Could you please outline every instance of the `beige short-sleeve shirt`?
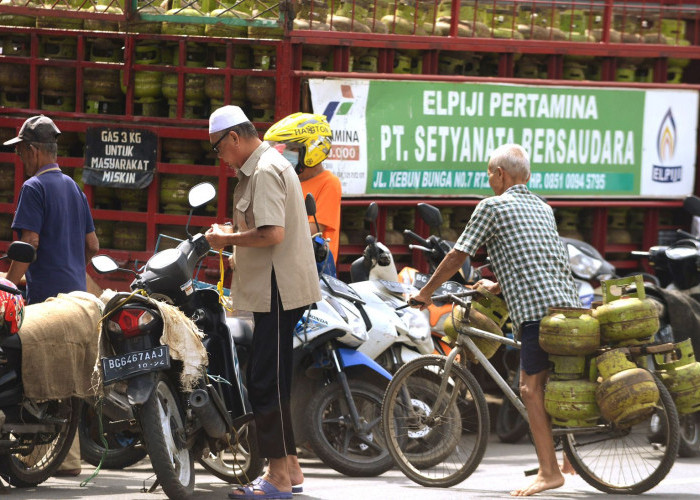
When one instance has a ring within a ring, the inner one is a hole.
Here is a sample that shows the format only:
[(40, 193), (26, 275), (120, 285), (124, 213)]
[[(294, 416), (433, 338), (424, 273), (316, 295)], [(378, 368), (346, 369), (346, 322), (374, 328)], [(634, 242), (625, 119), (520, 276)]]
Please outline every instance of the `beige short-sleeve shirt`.
[(233, 222), (235, 230), (240, 232), (264, 226), (277, 226), (285, 228), (284, 240), (276, 245), (261, 248), (236, 246), (231, 261), (233, 276), (231, 290), (232, 304), (237, 309), (256, 312), (270, 312), (271, 271), (274, 267), (278, 287), (284, 309), (288, 310), (306, 306), (321, 299), (318, 277), (302, 191), (298, 177), (290, 163), (264, 141), (253, 153), (238, 171), (239, 181), (234, 190), (233, 203)]

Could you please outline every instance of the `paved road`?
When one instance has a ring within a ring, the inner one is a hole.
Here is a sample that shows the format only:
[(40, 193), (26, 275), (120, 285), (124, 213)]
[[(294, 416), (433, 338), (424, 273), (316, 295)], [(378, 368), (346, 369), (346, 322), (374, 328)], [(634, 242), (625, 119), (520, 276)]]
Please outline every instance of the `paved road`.
[[(522, 471), (536, 466), (534, 450), (530, 444), (524, 441), (520, 444), (510, 445), (502, 444), (492, 437), (484, 460), (475, 473), (462, 484), (449, 489), (437, 489), (425, 488), (411, 482), (397, 470), (392, 470), (377, 478), (349, 478), (339, 474), (313, 459), (301, 459), (306, 475), (305, 494), (295, 496), (295, 500), (332, 500), (355, 499), (407, 500), (493, 498), (506, 498), (510, 489), (526, 483)], [(88, 487), (80, 487), (79, 483), (94, 469), (84, 464), (83, 473), (79, 478), (53, 478), (36, 489), (10, 489), (11, 499), (55, 499), (154, 500), (167, 498), (159, 488), (155, 493), (141, 492), (144, 485), (150, 486), (154, 480), (148, 459), (132, 467), (119, 471), (103, 471)], [(679, 459), (669, 475), (660, 485), (645, 494), (643, 498), (681, 500), (700, 499), (700, 457), (692, 459)], [(623, 495), (606, 495), (594, 489), (577, 477), (570, 477), (564, 487), (548, 494), (537, 495), (541, 499), (631, 498)], [(197, 478), (196, 499), (226, 499), (231, 487), (197, 466)]]

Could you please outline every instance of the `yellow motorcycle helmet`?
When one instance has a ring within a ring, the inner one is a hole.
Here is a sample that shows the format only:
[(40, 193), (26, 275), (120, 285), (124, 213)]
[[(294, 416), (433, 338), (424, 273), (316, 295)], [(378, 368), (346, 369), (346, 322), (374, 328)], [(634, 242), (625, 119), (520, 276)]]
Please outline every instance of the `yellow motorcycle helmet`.
[(316, 166), (328, 157), (331, 147), (332, 132), (325, 115), (298, 112), (284, 118), (272, 125), (264, 135), (264, 140), (284, 144), (298, 144), (300, 148), (299, 154), (300, 162), (299, 166), (310, 167)]

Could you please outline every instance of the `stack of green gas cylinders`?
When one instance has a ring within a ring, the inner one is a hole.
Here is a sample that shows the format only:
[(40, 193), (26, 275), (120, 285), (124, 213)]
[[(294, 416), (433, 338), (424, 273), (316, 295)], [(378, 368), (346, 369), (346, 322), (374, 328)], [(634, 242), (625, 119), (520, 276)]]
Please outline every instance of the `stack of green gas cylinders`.
[(651, 372), (638, 366), (626, 347), (648, 344), (659, 328), (658, 312), (654, 302), (645, 297), (642, 276), (638, 276), (602, 281), (603, 302), (594, 309), (550, 308), (549, 313), (540, 323), (540, 345), (549, 355), (553, 367), (551, 376), (545, 390), (545, 408), (554, 424), (567, 427), (584, 427), (596, 425), (601, 417), (621, 428), (627, 428), (649, 417), (653, 411), (659, 397), (658, 388)]

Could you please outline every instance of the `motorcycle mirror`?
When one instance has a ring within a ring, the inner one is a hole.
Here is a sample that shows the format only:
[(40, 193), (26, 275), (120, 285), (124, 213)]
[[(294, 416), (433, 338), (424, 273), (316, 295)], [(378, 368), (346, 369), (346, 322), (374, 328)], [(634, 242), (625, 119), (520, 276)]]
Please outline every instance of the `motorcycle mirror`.
[(378, 206), (376, 202), (372, 202), (368, 207), (365, 216), (365, 220), (371, 223), (374, 223), (378, 217)]
[(305, 198), (305, 205), (306, 211), (308, 216), (313, 216), (314, 221), (316, 226), (316, 230), (320, 233), (320, 227), (317, 221), (316, 214), (316, 207), (315, 200), (312, 194), (308, 193)]
[(365, 216), (365, 221), (369, 222), (371, 226), (374, 226), (374, 231), (375, 237), (378, 237), (378, 229), (376, 223), (378, 216), (378, 210), (379, 212), (378, 206), (375, 202), (371, 202), (367, 209)]
[(199, 208), (215, 198), (216, 194), (216, 190), (212, 184), (204, 182), (196, 185), (191, 188), (188, 194), (188, 202), (192, 208)]
[(188, 219), (185, 227), (185, 231), (188, 236), (188, 239), (192, 240), (192, 236), (189, 232), (189, 227), (194, 210), (204, 205), (216, 197), (216, 189), (212, 184), (204, 182), (206, 183), (199, 183), (191, 188), (188, 194), (188, 199), (191, 209), (189, 210)]
[(36, 250), (32, 245), (26, 242), (16, 241), (11, 243), (7, 252), (7, 258), (14, 261), (25, 263), (32, 263), (36, 258)]
[(440, 228), (443, 222), (440, 210), (432, 205), (425, 203), (418, 203), (417, 208), (418, 212), (422, 219), (427, 223), (429, 227), (434, 228)]
[(692, 215), (700, 216), (700, 198), (694, 195), (692, 195), (685, 198), (683, 204), (683, 208)]
[(305, 205), (306, 211), (308, 216), (315, 216), (316, 212), (316, 207), (315, 200), (312, 194), (308, 193), (305, 198)]
[(97, 255), (92, 258), (91, 262), (96, 271), (101, 274), (109, 273), (115, 271), (119, 269), (118, 264), (110, 257), (106, 255)]

